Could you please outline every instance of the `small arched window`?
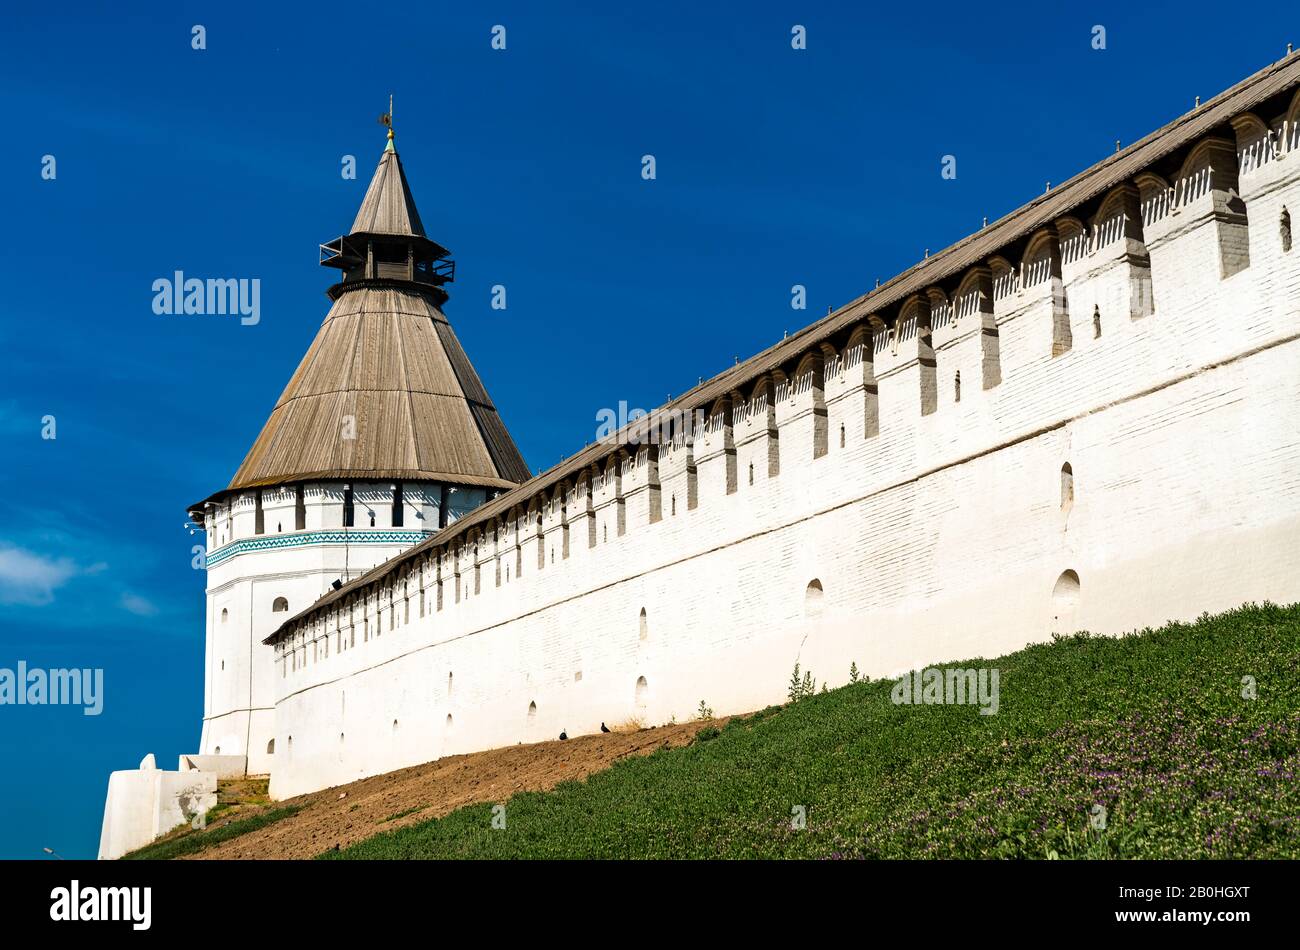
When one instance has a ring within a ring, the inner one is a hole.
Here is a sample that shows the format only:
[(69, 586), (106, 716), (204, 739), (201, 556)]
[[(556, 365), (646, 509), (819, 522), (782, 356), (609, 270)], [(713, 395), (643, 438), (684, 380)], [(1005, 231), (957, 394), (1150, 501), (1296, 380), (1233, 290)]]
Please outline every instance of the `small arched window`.
[(288, 603), (286, 598), (282, 597), (276, 597), (273, 602), (272, 609), (273, 612), (288, 612)]
[(751, 487), (754, 483), (754, 466), (752, 462), (748, 465), (748, 482)]
[(225, 624), (228, 620), (228, 609), (223, 608), (221, 614), (221, 622)]
[(1094, 339), (1100, 338), (1102, 334), (1101, 319), (1099, 310), (1099, 306), (1094, 305), (1093, 324)]
[(648, 621), (646, 609), (644, 607), (640, 610), (639, 619), (639, 638), (642, 642), (648, 639)]
[[(839, 435), (839, 440), (840, 448), (844, 448), (846, 444), (846, 431), (845, 426), (841, 424)], [(751, 470), (752, 472), (752, 465)]]
[(822, 585), (819, 579), (814, 578), (807, 586), (805, 593), (805, 615), (812, 617), (819, 616), (822, 611), (824, 593)]
[(1061, 510), (1068, 511), (1072, 508), (1074, 497), (1074, 478), (1071, 464), (1067, 462), (1061, 467), (1060, 480), (1060, 502)]
[(275, 739), (273, 738), (268, 741), (266, 751), (268, 755), (274, 754), (275, 750)]
[(535, 701), (531, 701), (528, 707), (528, 719), (531, 721), (536, 718), (537, 710), (537, 705)]
[(954, 402), (961, 402), (961, 378), (960, 371), (956, 371), (954, 378)]
[(648, 697), (648, 684), (645, 676), (639, 676), (636, 682), (635, 693), (635, 701), (638, 709), (643, 709), (646, 704)]
[(1291, 217), (1286, 207), (1283, 207), (1280, 218), (1280, 233), (1282, 252), (1290, 252), (1292, 245)]

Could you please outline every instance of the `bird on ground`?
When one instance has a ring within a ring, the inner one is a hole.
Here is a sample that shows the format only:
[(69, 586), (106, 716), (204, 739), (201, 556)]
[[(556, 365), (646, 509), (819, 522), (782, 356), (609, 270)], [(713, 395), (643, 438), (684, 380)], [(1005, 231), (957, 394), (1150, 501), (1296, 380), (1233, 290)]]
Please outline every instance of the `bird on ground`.
[(560, 741), (568, 740), (567, 731), (562, 730), (559, 736)]
[(611, 730), (607, 727), (603, 721), (602, 721), (601, 725), (601, 729), (602, 733), (609, 733)]

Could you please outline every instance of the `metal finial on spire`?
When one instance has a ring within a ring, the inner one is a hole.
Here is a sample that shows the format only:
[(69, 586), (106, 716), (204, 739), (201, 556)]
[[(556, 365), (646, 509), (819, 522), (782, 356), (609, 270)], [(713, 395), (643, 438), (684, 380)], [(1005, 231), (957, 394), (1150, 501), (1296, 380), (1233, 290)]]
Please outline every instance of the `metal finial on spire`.
[(379, 119), (380, 124), (387, 126), (388, 130), (387, 135), (387, 142), (385, 151), (395, 151), (393, 142), (394, 138), (393, 123), (393, 97), (390, 92), (390, 106), (388, 112), (382, 115)]

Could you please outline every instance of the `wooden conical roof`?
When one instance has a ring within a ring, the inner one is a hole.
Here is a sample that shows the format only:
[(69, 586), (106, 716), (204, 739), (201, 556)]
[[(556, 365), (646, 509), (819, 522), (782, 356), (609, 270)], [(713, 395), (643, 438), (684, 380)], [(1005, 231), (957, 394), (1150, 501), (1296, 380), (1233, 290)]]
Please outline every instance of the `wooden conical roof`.
[[(334, 303), (258, 437), (226, 490), (323, 478), (434, 480), (459, 484), (509, 488), (527, 479), (531, 474), (439, 305), (446, 295), (437, 287), (390, 277), (348, 280), (331, 289)], [(423, 238), (423, 228), (398, 158), (390, 146), (381, 159), (356, 220), (353, 233), (382, 233)]]
[(351, 232), (355, 234), (378, 234), (427, 237), (410, 191), (398, 154), (394, 148), (388, 147), (384, 152), (354, 221)]

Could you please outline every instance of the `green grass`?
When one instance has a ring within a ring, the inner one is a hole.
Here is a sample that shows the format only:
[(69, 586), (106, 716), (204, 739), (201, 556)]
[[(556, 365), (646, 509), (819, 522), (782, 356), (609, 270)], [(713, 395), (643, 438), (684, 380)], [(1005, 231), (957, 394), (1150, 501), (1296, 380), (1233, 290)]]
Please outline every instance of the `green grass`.
[[(548, 793), (520, 793), (508, 800), (506, 829), (493, 830), (491, 805), (468, 806), (437, 819), (386, 832), (321, 858), (1048, 858), (1300, 858), (1300, 608), (1265, 604), (1119, 638), (1073, 635), (993, 660), (969, 660), (947, 666), (1000, 669), (1000, 709), (997, 715), (979, 715), (977, 706), (903, 706), (890, 702), (891, 681), (854, 684), (730, 722), (720, 733), (684, 747), (624, 760), (582, 782), (564, 782)], [(806, 808), (806, 828), (792, 829), (793, 807)], [(1243, 677), (1254, 677), (1256, 699), (1243, 697)], [(1098, 804), (1106, 810), (1104, 830), (1089, 820)]]
[(288, 806), (256, 814), (248, 818), (233, 821), (215, 828), (187, 833), (177, 837), (164, 839), (123, 856), (123, 860), (166, 860), (200, 852), (207, 848), (249, 832), (254, 831), (296, 814), (302, 806)]

